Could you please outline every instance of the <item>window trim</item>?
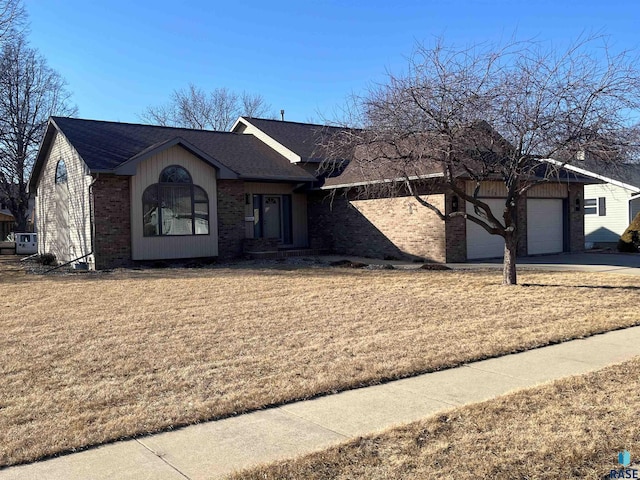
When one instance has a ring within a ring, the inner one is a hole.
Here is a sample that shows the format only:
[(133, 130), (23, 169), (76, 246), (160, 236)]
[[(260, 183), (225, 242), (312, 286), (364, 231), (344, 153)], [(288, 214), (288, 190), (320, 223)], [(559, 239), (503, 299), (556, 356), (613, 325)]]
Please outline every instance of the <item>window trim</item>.
[(584, 200), (583, 209), (584, 215), (606, 216), (606, 197), (598, 197), (596, 198), (589, 198)]

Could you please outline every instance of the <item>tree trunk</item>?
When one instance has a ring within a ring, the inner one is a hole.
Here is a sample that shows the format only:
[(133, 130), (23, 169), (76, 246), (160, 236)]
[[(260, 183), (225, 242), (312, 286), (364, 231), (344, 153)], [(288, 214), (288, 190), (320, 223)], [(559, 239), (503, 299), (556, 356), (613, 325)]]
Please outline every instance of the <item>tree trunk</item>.
[(512, 233), (508, 233), (505, 237), (504, 262), (503, 267), (503, 285), (516, 285), (517, 283), (516, 263), (517, 241), (517, 236)]

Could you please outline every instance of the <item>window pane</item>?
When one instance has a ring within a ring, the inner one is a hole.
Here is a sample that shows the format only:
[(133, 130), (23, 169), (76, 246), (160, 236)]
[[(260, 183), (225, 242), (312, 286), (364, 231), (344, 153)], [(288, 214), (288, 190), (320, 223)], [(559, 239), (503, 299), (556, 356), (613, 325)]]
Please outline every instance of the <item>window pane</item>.
[(193, 187), (194, 197), (194, 213), (195, 233), (196, 235), (209, 233), (209, 207), (207, 194), (201, 187), (195, 186)]
[(164, 169), (161, 174), (159, 181), (162, 183), (192, 183), (190, 175), (187, 170), (179, 166), (171, 166)]
[(254, 227), (254, 238), (262, 238), (262, 223), (261, 219), (262, 201), (262, 195), (256, 194), (258, 195), (253, 195), (253, 205)]
[(195, 203), (194, 206), (195, 230), (195, 235), (205, 234), (209, 234), (209, 209), (208, 203)]
[(143, 192), (143, 236), (154, 236), (159, 235), (158, 224), (158, 201), (157, 196), (158, 190), (157, 184), (149, 187)]
[(598, 215), (601, 216), (606, 216), (606, 197), (599, 197), (598, 202)]
[(584, 204), (585, 207), (590, 206), (596, 207), (597, 203), (596, 199), (585, 199)]
[(64, 160), (60, 160), (57, 165), (56, 170), (55, 184), (63, 183), (67, 183), (67, 173), (66, 166)]
[(170, 186), (160, 186), (161, 198), (161, 214), (162, 218), (161, 235), (193, 235), (193, 229), (192, 202), (191, 190), (190, 186)]
[(208, 198), (206, 193), (201, 187), (195, 186), (193, 187), (194, 193), (194, 202), (208, 202)]
[(597, 213), (597, 209), (594, 207), (585, 207), (584, 210), (584, 214), (587, 215), (595, 214)]

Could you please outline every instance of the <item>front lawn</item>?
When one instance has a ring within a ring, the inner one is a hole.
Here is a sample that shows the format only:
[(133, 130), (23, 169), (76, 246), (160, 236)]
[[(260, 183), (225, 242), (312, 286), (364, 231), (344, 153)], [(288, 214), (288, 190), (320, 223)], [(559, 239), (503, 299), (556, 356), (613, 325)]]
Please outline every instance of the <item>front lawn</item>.
[(406, 271), (301, 268), (292, 270), (219, 268), (191, 270), (168, 269), (65, 276), (34, 276), (15, 271), (0, 274), (0, 325), (4, 334), (0, 337), (0, 465), (9, 465), (126, 437), (235, 414), (271, 405), (451, 366), (474, 360), (640, 323), (637, 307), (640, 278), (599, 274), (522, 272), (520, 280), (532, 286), (500, 287), (500, 272)]

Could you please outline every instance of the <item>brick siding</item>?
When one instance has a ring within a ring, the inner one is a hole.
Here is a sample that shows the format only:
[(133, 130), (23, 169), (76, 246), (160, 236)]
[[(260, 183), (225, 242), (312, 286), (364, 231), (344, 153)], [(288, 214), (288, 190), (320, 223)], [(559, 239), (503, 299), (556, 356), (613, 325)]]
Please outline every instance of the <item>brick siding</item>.
[(245, 236), (245, 228), (244, 221), (245, 217), (244, 196), (245, 191), (244, 186), (244, 182), (232, 180), (218, 180), (217, 184), (218, 206), (217, 204), (218, 218), (218, 254), (219, 258), (224, 259), (236, 258), (242, 256), (243, 252), (243, 243)]
[(519, 197), (516, 207), (517, 228), (519, 233), (518, 236), (518, 241), (516, 251), (517, 256), (526, 256), (528, 253), (527, 221), (527, 194), (525, 193)]
[[(402, 259), (410, 258), (438, 262), (463, 260), (466, 250), (464, 219), (455, 219), (447, 226), (436, 214), (420, 204), (412, 196), (404, 196), (389, 198), (360, 199), (352, 196), (348, 198), (339, 192), (332, 198), (328, 197), (326, 192), (310, 194), (308, 204), (310, 244), (312, 248), (325, 248), (338, 254), (355, 255), (377, 258)], [(445, 193), (438, 192), (429, 195), (429, 201), (441, 209), (444, 207)], [(446, 245), (445, 236), (448, 232), (450, 236), (450, 246)], [(448, 201), (450, 209), (451, 196), (447, 196)]]
[(93, 188), (95, 216), (95, 243), (94, 248), (96, 263), (96, 269), (103, 269), (131, 265), (130, 183), (130, 177), (126, 176), (108, 175), (100, 174)]
[[(467, 258), (466, 225), (466, 220), (462, 217), (455, 217), (445, 222), (445, 232), (447, 241), (446, 244), (446, 262), (465, 262)], [(445, 197), (446, 205), (446, 214), (453, 213), (453, 204), (454, 198), (457, 198), (458, 207), (457, 211), (462, 212), (466, 212), (466, 202), (452, 193), (447, 193)]]
[[(580, 252), (584, 251), (585, 244), (584, 225), (584, 214), (583, 210), (584, 196), (584, 184), (569, 184), (569, 194), (568, 198), (569, 208), (569, 252)], [(576, 200), (579, 200), (580, 208), (576, 209)]]

